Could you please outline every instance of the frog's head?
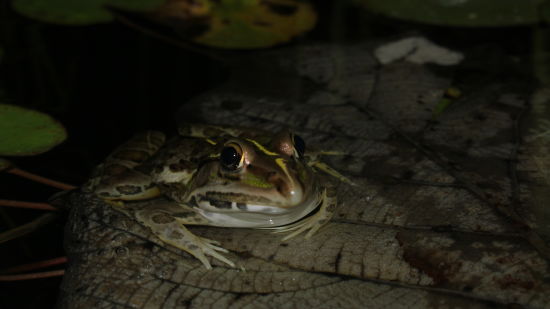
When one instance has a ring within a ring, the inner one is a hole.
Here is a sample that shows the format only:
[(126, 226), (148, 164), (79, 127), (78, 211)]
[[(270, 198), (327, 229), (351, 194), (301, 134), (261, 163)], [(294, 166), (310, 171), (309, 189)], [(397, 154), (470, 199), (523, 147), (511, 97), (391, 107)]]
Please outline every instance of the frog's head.
[(283, 225), (299, 220), (318, 206), (320, 199), (318, 184), (312, 169), (308, 166), (304, 156), (305, 146), (303, 139), (287, 130), (284, 130), (274, 136), (270, 141), (262, 143), (258, 139), (232, 137), (221, 143), (215, 160), (208, 161), (201, 167), (196, 175), (188, 200), (205, 217), (211, 221), (212, 225), (242, 227), (266, 227)]

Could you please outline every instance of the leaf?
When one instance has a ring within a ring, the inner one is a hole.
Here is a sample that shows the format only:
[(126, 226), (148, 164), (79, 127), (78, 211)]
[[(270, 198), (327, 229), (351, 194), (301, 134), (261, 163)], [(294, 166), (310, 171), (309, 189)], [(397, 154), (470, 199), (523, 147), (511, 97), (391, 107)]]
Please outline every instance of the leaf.
[(76, 1), (70, 0), (50, 0), (46, 1), (38, 0), (13, 0), (13, 7), (17, 12), (27, 17), (50, 23), (70, 25), (85, 25), (112, 21), (113, 17), (108, 10), (104, 6), (111, 6), (123, 9), (140, 11), (149, 10), (159, 6), (164, 0), (80, 0)]
[(390, 17), (423, 23), (450, 26), (491, 26), (489, 27), (534, 24), (540, 21), (540, 17), (537, 7), (544, 1), (540, 0), (502, 0), (498, 1), (488, 0), (397, 0), (393, 1), (375, 0), (353, 0), (357, 3), (373, 11)]
[[(190, 35), (192, 40), (198, 43), (219, 48), (246, 49), (267, 47), (286, 42), (294, 37), (312, 29), (316, 21), (316, 13), (309, 2), (296, 0), (272, 0), (268, 1), (250, 0), (197, 1), (181, 0), (170, 0), (158, 11), (158, 15), (161, 19), (179, 22), (179, 31)], [(188, 29), (192, 29), (197, 32), (189, 32)]]
[(64, 127), (58, 122), (46, 114), (17, 106), (5, 104), (0, 104), (0, 142), (0, 155), (5, 156), (24, 156), (40, 154), (47, 151), (65, 140), (67, 135)]
[[(67, 226), (66, 248), (71, 264), (64, 279), (60, 302), (62, 307), (134, 306), (141, 307), (214, 307), (311, 308), (501, 308), (510, 304), (531, 308), (547, 308), (550, 302), (549, 261), (545, 242), (532, 237), (534, 231), (543, 235), (549, 220), (531, 221), (535, 212), (524, 206), (535, 202), (543, 207), (548, 204), (547, 194), (534, 202), (532, 191), (548, 189), (548, 145), (539, 148), (540, 170), (518, 153), (521, 114), (528, 108), (529, 80), (511, 73), (518, 60), (495, 51), (477, 56), (479, 67), (472, 71), (472, 61), (466, 67), (425, 65), (404, 60), (386, 64), (378, 63), (373, 54), (373, 43), (348, 46), (315, 45), (260, 53), (247, 53), (232, 81), (184, 105), (179, 116), (181, 122), (199, 115), (211, 123), (254, 127), (277, 131), (290, 126), (311, 145), (349, 154), (322, 158), (325, 162), (354, 181), (357, 187), (334, 181), (340, 205), (332, 220), (309, 239), (298, 237), (282, 242), (281, 237), (265, 230), (198, 226), (188, 227), (198, 236), (216, 240), (229, 251), (226, 256), (241, 268), (235, 268), (213, 261), (213, 270), (207, 270), (193, 257), (157, 240), (149, 229), (100, 200), (77, 192), (70, 199), (72, 214)], [(434, 122), (433, 113), (445, 95), (461, 101), (446, 107)], [(545, 95), (532, 108), (546, 111), (548, 99)], [(163, 199), (140, 202), (146, 204), (167, 201)], [(473, 58), (471, 52), (466, 52), (465, 61)], [(295, 87), (304, 80), (308, 87)]]
[(550, 98), (550, 88), (547, 86), (537, 89), (531, 98), (531, 108), (528, 115), (529, 121), (524, 123), (525, 128), (528, 133), (524, 137), (524, 141), (519, 153), (520, 164), (518, 170), (522, 176), (520, 183), (525, 182), (535, 184), (530, 186), (521, 188), (522, 201), (532, 213), (532, 218), (537, 228), (546, 240), (550, 242), (550, 209), (547, 204), (550, 197), (550, 161), (549, 148), (550, 150), (550, 120), (548, 117), (550, 109), (548, 105)]

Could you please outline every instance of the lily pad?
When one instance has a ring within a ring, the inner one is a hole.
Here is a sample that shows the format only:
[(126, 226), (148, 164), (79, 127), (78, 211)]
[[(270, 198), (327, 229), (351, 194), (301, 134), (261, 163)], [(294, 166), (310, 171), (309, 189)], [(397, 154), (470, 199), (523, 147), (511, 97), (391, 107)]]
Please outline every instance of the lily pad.
[(170, 0), (158, 10), (157, 17), (164, 21), (168, 21), (179, 31), (197, 43), (219, 48), (240, 49), (247, 49), (267, 47), (286, 42), (296, 36), (304, 33), (312, 29), (316, 22), (317, 16), (313, 7), (308, 1), (288, 0), (272, 0), (268, 1), (252, 0), (191, 1), (187, 0)]
[(77, 1), (65, 0), (51, 0), (47, 1), (37, 0), (13, 0), (13, 8), (19, 13), (30, 18), (46, 22), (59, 24), (72, 25), (84, 25), (108, 22), (114, 18), (109, 11), (104, 8), (110, 6), (128, 10), (143, 11), (154, 9), (164, 2), (163, 0), (81, 0)]
[(65, 140), (67, 135), (64, 127), (54, 119), (44, 113), (12, 105), (4, 104), (0, 104), (0, 141), (0, 155), (5, 156), (24, 156), (40, 154), (47, 151)]
[(499, 1), (483, 0), (397, 0), (393, 1), (369, 0), (355, 0), (355, 2), (375, 12), (391, 17), (412, 21), (431, 24), (453, 26), (506, 26), (532, 24), (536, 23), (540, 21), (539, 7), (544, 1), (540, 0), (525, 0), (521, 1), (513, 0), (503, 0)]

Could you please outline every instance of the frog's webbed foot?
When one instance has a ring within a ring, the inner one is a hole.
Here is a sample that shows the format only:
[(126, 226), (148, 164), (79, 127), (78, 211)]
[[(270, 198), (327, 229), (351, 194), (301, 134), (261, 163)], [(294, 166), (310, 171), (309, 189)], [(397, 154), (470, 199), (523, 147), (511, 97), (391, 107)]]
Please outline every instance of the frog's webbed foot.
[(207, 269), (212, 269), (211, 265), (206, 256), (210, 256), (235, 268), (235, 264), (218, 252), (222, 252), (227, 253), (227, 250), (219, 246), (219, 242), (201, 237), (195, 235), (191, 232), (176, 218), (168, 213), (153, 209), (144, 209), (136, 212), (136, 219), (146, 226), (150, 228), (152, 232), (164, 242), (189, 253), (202, 262)]
[(323, 189), (321, 197), (321, 203), (319, 210), (314, 214), (304, 219), (289, 225), (283, 226), (276, 229), (275, 233), (293, 232), (283, 238), (282, 241), (285, 241), (294, 237), (306, 231), (305, 239), (308, 239), (312, 236), (324, 225), (331, 219), (336, 209), (337, 203), (335, 190), (333, 188)]
[(187, 232), (187, 235), (185, 236), (186, 240), (179, 241), (173, 241), (165, 240), (166, 242), (171, 244), (174, 246), (186, 251), (195, 257), (202, 262), (204, 266), (208, 269), (212, 268), (206, 256), (210, 256), (231, 266), (231, 267), (235, 267), (235, 265), (232, 261), (228, 259), (218, 252), (228, 253), (228, 250), (224, 248), (219, 246), (221, 244), (217, 241), (213, 240), (202, 237), (197, 236), (193, 234), (183, 226), (180, 223), (180, 227)]

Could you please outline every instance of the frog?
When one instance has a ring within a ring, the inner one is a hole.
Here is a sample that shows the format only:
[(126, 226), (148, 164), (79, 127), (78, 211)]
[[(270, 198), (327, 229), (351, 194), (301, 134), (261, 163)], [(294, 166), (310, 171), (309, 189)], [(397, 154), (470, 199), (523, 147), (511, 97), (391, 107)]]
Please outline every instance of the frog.
[[(89, 181), (83, 186), (83, 190), (93, 194), (151, 231), (161, 242), (185, 251), (199, 260), (206, 269), (213, 269), (208, 256), (235, 268), (235, 264), (223, 255), (229, 252), (216, 241), (195, 235), (186, 226), (199, 225), (232, 228), (271, 229), (278, 233), (289, 233), (281, 241), (286, 241), (305, 232), (305, 239), (309, 239), (331, 219), (338, 205), (335, 186), (324, 177), (319, 177), (320, 171), (354, 186), (353, 182), (320, 160), (321, 156), (339, 154), (338, 152), (306, 150), (306, 142), (288, 128), (275, 133), (259, 129), (203, 124), (190, 124), (179, 127), (177, 136), (167, 140), (165, 134), (159, 131), (148, 131), (137, 134), (112, 152), (95, 170)], [(134, 207), (138, 202), (152, 201), (144, 207)], [(164, 202), (154, 202), (158, 197), (165, 197)]]

